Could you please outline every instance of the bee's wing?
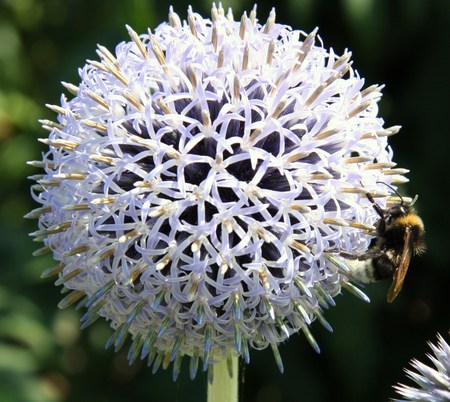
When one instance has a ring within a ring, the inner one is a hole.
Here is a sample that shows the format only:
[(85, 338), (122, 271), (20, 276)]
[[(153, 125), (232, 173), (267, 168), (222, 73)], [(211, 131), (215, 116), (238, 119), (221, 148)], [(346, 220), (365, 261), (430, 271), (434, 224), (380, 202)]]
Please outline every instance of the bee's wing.
[(388, 293), (387, 302), (392, 303), (400, 292), (408, 269), (411, 257), (411, 249), (410, 245), (411, 241), (411, 232), (410, 227), (406, 227), (404, 238), (404, 244), (402, 254), (397, 268), (394, 273), (393, 277), (393, 281)]

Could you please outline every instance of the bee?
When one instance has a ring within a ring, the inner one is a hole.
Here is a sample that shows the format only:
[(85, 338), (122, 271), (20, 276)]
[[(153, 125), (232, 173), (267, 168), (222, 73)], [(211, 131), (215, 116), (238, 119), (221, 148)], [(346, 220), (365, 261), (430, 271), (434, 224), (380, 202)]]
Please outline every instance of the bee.
[(358, 255), (346, 252), (339, 252), (340, 256), (344, 258), (345, 264), (349, 269), (352, 278), (363, 283), (369, 283), (391, 278), (393, 280), (387, 296), (387, 302), (392, 303), (401, 291), (410, 262), (411, 256), (420, 254), (425, 251), (424, 232), (424, 225), (422, 219), (415, 213), (413, 206), (417, 196), (410, 205), (405, 204), (403, 198), (391, 187), (383, 182), (400, 197), (400, 202), (384, 209), (377, 204), (370, 193), (365, 194), (380, 218), (375, 224), (376, 235), (366, 253)]

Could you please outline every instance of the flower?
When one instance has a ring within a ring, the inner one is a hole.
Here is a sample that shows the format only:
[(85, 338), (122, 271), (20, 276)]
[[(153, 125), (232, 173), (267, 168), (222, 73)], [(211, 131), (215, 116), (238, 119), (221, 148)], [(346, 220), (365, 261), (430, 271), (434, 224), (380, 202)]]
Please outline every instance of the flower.
[(367, 249), (378, 216), (365, 196), (369, 189), (382, 207), (394, 199), (382, 183), (400, 183), (406, 170), (396, 169), (387, 140), (399, 127), (383, 128), (383, 119), (377, 117), (381, 86), (374, 85), (363, 89), (364, 81), (352, 67), (348, 50), (341, 56), (323, 47), (315, 29), (310, 34), (276, 23), (274, 10), (263, 25), (256, 19), (256, 7), (238, 22), (213, 4), (211, 21), (189, 10), (185, 23), (170, 8), (169, 21), (141, 36), (128, 27), (131, 41), (118, 44), (113, 54), (100, 45), (97, 51), (101, 61), (89, 61), (80, 71), (80, 85), (63, 84), (73, 96), (69, 101), (63, 94), (60, 106), (48, 106), (58, 114), (58, 122), (41, 121), (51, 134), (40, 141), (49, 146), (41, 161), (30, 163), (45, 170), (31, 190), (35, 199), (41, 206), (26, 216), (39, 218), (39, 230), (32, 234), (45, 245), (34, 254), (51, 252), (58, 265), (47, 270), (42, 276), (59, 275), (56, 283), (69, 292), (59, 304), (62, 309), (76, 302), (88, 310), (82, 318), (83, 328), (104, 316), (115, 330), (107, 345), (119, 349), (131, 333), (130, 361), (147, 358), (155, 370), (174, 361), (173, 375), (176, 379), (183, 356), (190, 356), (191, 377), (195, 377), (200, 360), (204, 371), (216, 361), (238, 355), (249, 361), (249, 349), (272, 347), (279, 369), (283, 369), (277, 345), (301, 329), (317, 352), (319, 348), (308, 327), (316, 318), (331, 331), (322, 314), (344, 287), (364, 300), (369, 299), (347, 279), (344, 266), (327, 254), (335, 249), (358, 253)]
[(420, 388), (416, 388), (400, 384), (394, 387), (405, 399), (403, 400), (393, 400), (398, 402), (405, 401), (415, 401), (444, 402), (450, 400), (450, 347), (439, 333), (437, 346), (430, 342), (428, 343), (434, 355), (427, 355), (433, 364), (435, 368), (430, 367), (414, 358), (411, 362), (411, 366), (418, 372), (406, 369), (407, 376), (415, 382)]

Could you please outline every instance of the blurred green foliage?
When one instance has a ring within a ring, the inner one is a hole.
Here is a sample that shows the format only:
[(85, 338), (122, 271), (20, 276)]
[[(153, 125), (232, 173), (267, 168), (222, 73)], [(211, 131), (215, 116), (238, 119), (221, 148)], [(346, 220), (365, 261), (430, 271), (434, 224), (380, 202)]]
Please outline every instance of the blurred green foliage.
[[(325, 315), (334, 328), (334, 334), (327, 333), (317, 322), (313, 329), (323, 353), (316, 356), (302, 336), (295, 336), (281, 348), (286, 374), (279, 374), (270, 351), (252, 352), (251, 364), (245, 367), (240, 401), (257, 402), (332, 401), (380, 401), (395, 396), (391, 386), (398, 381), (406, 381), (402, 371), (412, 357), (422, 358), (427, 349), (425, 340), (434, 339), (436, 332), (446, 333), (450, 327), (449, 292), (450, 272), (446, 250), (449, 239), (448, 184), (448, 149), (450, 4), (447, 0), (280, 0), (276, 4), (260, 0), (257, 15), (264, 21), (272, 7), (276, 6), (277, 20), (308, 32), (318, 25), (325, 44), (340, 53), (347, 47), (353, 51), (354, 64), (368, 84), (383, 83), (387, 85), (379, 108), (388, 125), (403, 124), (403, 130), (391, 142), (399, 166), (411, 168), (410, 183), (401, 189), (409, 194), (420, 194), (418, 207), (427, 227), (428, 254), (412, 262), (404, 290), (395, 305), (387, 305), (385, 300), (388, 284), (373, 285), (366, 289), (373, 302), (367, 306), (347, 293), (337, 298), (337, 306)], [(2, 173), (0, 191), (0, 402), (205, 401), (206, 379), (201, 376), (191, 382), (185, 369), (176, 383), (172, 383), (170, 374), (162, 371), (155, 375), (139, 364), (128, 366), (125, 352), (104, 351), (104, 345), (110, 334), (109, 326), (100, 320), (87, 331), (79, 331), (80, 313), (72, 309), (60, 311), (55, 307), (61, 296), (50, 282), (39, 279), (40, 273), (52, 263), (49, 257), (32, 258), (31, 253), (36, 247), (26, 234), (35, 230), (35, 222), (26, 222), (21, 217), (35, 206), (29, 195), (29, 182), (25, 177), (37, 173), (24, 162), (38, 158), (42, 148), (36, 139), (47, 135), (37, 124), (37, 118), (54, 118), (43, 104), (58, 103), (62, 88), (59, 81), (78, 82), (77, 69), (87, 58), (96, 59), (95, 46), (97, 42), (113, 50), (116, 43), (127, 39), (125, 24), (130, 24), (139, 33), (167, 19), (168, 5), (151, 0), (114, 1), (100, 0), (0, 0), (0, 169)], [(207, 15), (211, 6), (209, 1), (174, 1), (170, 4), (184, 18), (188, 4), (203, 15)], [(253, 6), (252, 1), (223, 1), (225, 7), (232, 6), (236, 17)]]

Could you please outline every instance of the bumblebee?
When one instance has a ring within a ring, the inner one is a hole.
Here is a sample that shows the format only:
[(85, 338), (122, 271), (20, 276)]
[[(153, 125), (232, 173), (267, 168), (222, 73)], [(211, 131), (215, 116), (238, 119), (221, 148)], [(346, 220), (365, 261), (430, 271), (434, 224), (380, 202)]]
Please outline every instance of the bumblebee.
[(413, 205), (415, 200), (409, 205), (405, 204), (403, 198), (399, 196), (401, 201), (385, 209), (381, 208), (375, 201), (371, 194), (367, 192), (366, 196), (372, 204), (380, 219), (375, 223), (376, 235), (367, 252), (357, 255), (346, 252), (340, 252), (339, 255), (344, 258), (345, 264), (349, 269), (352, 278), (363, 283), (369, 283), (391, 278), (394, 279), (387, 295), (387, 302), (392, 303), (401, 291), (409, 265), (411, 256), (420, 254), (425, 251), (424, 234), (424, 225), (421, 218), (414, 212)]

